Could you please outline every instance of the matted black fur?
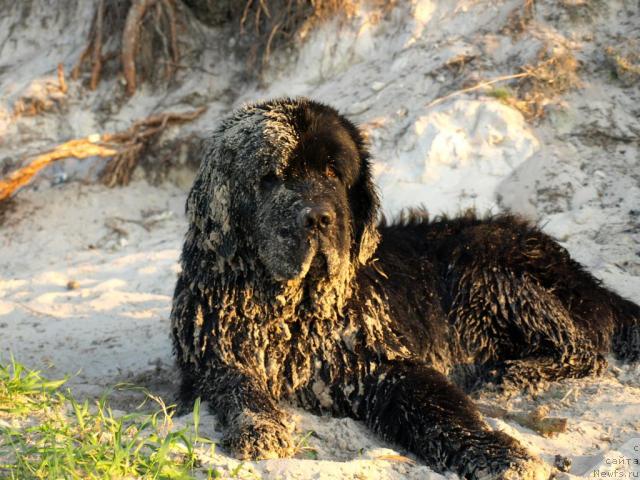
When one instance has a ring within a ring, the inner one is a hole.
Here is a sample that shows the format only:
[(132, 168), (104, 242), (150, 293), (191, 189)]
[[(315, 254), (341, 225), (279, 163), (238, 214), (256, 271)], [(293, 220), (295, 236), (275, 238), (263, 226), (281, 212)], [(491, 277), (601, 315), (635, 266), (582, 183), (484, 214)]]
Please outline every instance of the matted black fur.
[(490, 430), (464, 392), (490, 381), (509, 388), (537, 387), (541, 382), (600, 373), (606, 365), (604, 355), (610, 352), (623, 359), (636, 360), (640, 353), (640, 307), (607, 289), (570, 257), (565, 249), (534, 226), (512, 215), (429, 220), (425, 213), (413, 212), (394, 224), (379, 224), (379, 202), (371, 177), (369, 155), (359, 130), (333, 108), (305, 99), (282, 99), (243, 107), (224, 120), (204, 146), (201, 166), (187, 202), (189, 222), (171, 316), (175, 352), (182, 375), (181, 400), (188, 405), (197, 395), (207, 401), (226, 427), (225, 444), (241, 457), (262, 458), (291, 454), (290, 422), (279, 404), (286, 401), (314, 412), (358, 418), (382, 436), (411, 450), (437, 471), (452, 470), (465, 478), (547, 479), (551, 470), (508, 435)]

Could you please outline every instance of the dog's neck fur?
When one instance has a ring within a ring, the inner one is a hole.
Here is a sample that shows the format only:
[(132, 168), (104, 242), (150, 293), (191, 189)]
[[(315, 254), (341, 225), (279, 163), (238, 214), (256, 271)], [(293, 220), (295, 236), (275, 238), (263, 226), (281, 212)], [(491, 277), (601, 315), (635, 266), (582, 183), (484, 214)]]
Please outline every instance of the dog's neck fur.
[[(238, 249), (233, 257), (222, 259), (200, 242), (199, 269), (184, 265), (192, 271), (208, 271), (207, 278), (201, 278), (192, 288), (199, 289), (205, 310), (217, 320), (211, 324), (218, 346), (218, 353), (224, 362), (263, 378), (265, 384), (276, 398), (289, 398), (301, 387), (310, 383), (322, 365), (332, 363), (335, 354), (336, 336), (340, 337), (349, 326), (345, 310), (354, 292), (355, 276), (354, 262), (345, 262), (346, 267), (331, 278), (313, 279), (302, 278), (283, 282), (274, 279), (249, 248)], [(316, 351), (308, 352), (309, 345), (314, 345)], [(198, 244), (195, 234), (192, 239)]]

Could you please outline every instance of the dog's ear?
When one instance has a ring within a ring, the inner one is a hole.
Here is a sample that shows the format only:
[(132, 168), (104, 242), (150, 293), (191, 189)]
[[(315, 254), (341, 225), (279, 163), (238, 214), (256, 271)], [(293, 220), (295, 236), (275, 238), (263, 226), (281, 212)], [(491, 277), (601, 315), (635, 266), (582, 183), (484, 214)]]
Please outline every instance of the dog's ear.
[(209, 140), (203, 140), (198, 151), (198, 157), (200, 160), (200, 166), (187, 197), (185, 208), (187, 218), (191, 226), (194, 226), (200, 230), (205, 231), (206, 219), (208, 216), (208, 205), (210, 178), (210, 174), (208, 156), (212, 154), (211, 150), (213, 146), (209, 144)]
[(354, 219), (354, 237), (357, 260), (364, 265), (372, 256), (377, 248), (380, 238), (377, 226), (379, 213), (380, 203), (376, 188), (373, 182), (370, 169), (370, 163), (368, 155), (364, 148), (360, 148), (361, 154), (361, 163), (360, 174), (355, 183), (351, 188), (349, 193), (351, 209)]
[(195, 233), (203, 247), (215, 254), (218, 260), (232, 259), (237, 249), (236, 233), (231, 222), (231, 186), (228, 181), (230, 175), (221, 170), (230, 163), (220, 157), (226, 155), (232, 155), (229, 151), (221, 146), (220, 138), (214, 134), (211, 138), (204, 142), (201, 151), (201, 164), (195, 180), (187, 199), (186, 210), (191, 229), (196, 229)]

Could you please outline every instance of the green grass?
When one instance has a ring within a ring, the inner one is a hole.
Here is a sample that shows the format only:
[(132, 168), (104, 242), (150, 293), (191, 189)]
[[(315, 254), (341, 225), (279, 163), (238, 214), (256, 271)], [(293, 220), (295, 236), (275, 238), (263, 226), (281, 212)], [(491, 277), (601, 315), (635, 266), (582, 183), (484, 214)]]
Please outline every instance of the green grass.
[(311, 430), (299, 439), (296, 445), (295, 450), (296, 454), (301, 454), (305, 458), (314, 460), (318, 460), (318, 451), (314, 447), (309, 444), (309, 438), (313, 436), (317, 436), (315, 431)]
[(500, 100), (506, 100), (509, 98), (513, 97), (513, 93), (507, 88), (503, 87), (497, 87), (486, 93), (490, 96)]
[(12, 359), (8, 366), (0, 365), (0, 478), (17, 479), (111, 479), (119, 478), (154, 479), (193, 479), (196, 471), (209, 478), (220, 478), (220, 472), (200, 468), (195, 446), (214, 448), (212, 441), (199, 436), (200, 402), (195, 403), (192, 425), (179, 429), (173, 428), (172, 410), (159, 398), (147, 393), (147, 398), (153, 402), (152, 413), (117, 413), (110, 408), (107, 395), (91, 403), (77, 401), (68, 390), (61, 390), (66, 380), (49, 381), (36, 371), (29, 370)]

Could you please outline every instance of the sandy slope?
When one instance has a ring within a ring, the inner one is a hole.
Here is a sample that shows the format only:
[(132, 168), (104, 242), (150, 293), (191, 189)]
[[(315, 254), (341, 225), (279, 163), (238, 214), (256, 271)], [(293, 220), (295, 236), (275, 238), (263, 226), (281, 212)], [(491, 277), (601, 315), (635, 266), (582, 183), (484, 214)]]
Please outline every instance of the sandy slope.
[[(72, 86), (65, 104), (46, 115), (9, 122), (11, 104), (34, 77), (44, 82), (59, 58), (72, 65), (85, 33), (67, 31), (52, 43), (44, 33), (25, 28), (15, 42), (0, 43), (0, 64), (13, 64), (12, 72), (0, 70), (3, 93), (0, 111), (0, 164), (70, 137), (116, 128), (155, 109), (188, 108), (185, 98), (194, 90), (211, 106), (206, 116), (188, 129), (210, 129), (220, 112), (244, 101), (276, 95), (309, 95), (335, 105), (363, 125), (370, 137), (385, 211), (390, 215), (407, 205), (422, 203), (433, 213), (454, 213), (473, 205), (481, 211), (511, 209), (537, 221), (609, 286), (640, 302), (640, 89), (615, 80), (604, 58), (604, 48), (640, 37), (640, 7), (635, 1), (536, 2), (535, 16), (524, 34), (510, 32), (511, 13), (522, 9), (522, 1), (416, 1), (396, 8), (384, 19), (364, 9), (347, 24), (329, 24), (312, 36), (298, 58), (278, 58), (265, 86), (235, 85), (231, 61), (219, 63), (218, 78), (190, 73), (179, 87), (165, 94), (144, 90), (110, 115), (98, 108), (114, 84), (103, 84), (94, 96)], [(185, 185), (152, 187), (141, 180), (124, 189), (109, 190), (75, 181), (52, 185), (61, 180), (82, 178), (87, 168), (74, 161), (46, 172), (35, 186), (20, 193), (18, 206), (0, 229), (0, 355), (12, 351), (26, 365), (48, 369), (52, 376), (77, 373), (70, 382), (79, 393), (94, 395), (118, 381), (136, 381), (170, 398), (174, 380), (168, 331), (168, 317), (182, 234)], [(640, 433), (640, 368), (614, 365), (604, 378), (562, 382), (537, 397), (484, 398), (511, 409), (527, 410), (536, 405), (549, 405), (552, 414), (569, 418), (568, 432), (548, 440), (511, 422), (488, 419), (492, 425), (513, 435), (551, 462), (557, 453), (573, 459), (573, 475), (582, 475)], [(307, 442), (317, 450), (317, 457), (246, 463), (242, 476), (286, 479), (337, 478), (444, 478), (421, 465), (380, 459), (393, 450), (352, 420), (327, 419), (293, 410), (300, 438), (313, 431)], [(513, 73), (523, 64), (534, 63), (539, 49), (544, 44), (572, 51), (583, 65), (580, 71), (583, 87), (549, 103), (545, 120), (534, 126), (512, 108), (481, 94), (460, 95), (433, 107), (429, 103), (470, 81)], [(239, 463), (219, 450), (208, 461), (225, 471), (232, 471)], [(213, 415), (205, 417), (204, 428), (214, 439), (219, 436)], [(123, 393), (115, 399), (122, 408), (130, 408), (133, 400)], [(451, 68), (451, 61), (464, 58), (467, 64), (461, 71)], [(231, 84), (235, 94), (226, 99), (220, 96)]]

